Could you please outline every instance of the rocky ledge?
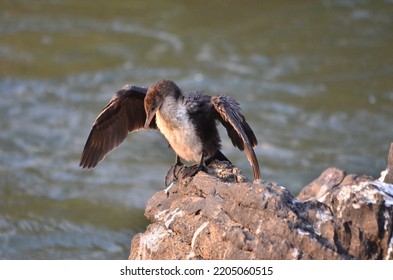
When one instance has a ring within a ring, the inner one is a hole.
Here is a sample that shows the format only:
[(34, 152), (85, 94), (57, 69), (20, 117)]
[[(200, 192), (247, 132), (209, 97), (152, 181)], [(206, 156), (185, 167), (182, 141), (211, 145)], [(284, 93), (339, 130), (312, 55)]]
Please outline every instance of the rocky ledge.
[(208, 167), (209, 173), (200, 172), (194, 177), (181, 180), (154, 195), (147, 204), (145, 215), (151, 222), (146, 231), (135, 236), (131, 245), (130, 259), (298, 259), (393, 259), (393, 190), (392, 171), (393, 145), (391, 147), (388, 167), (381, 178), (376, 180), (368, 176), (347, 175), (345, 171), (334, 168), (327, 169), (314, 181), (303, 189), (296, 199), (283, 187), (275, 183), (261, 181), (257, 182), (249, 182), (236, 167), (224, 162), (214, 162)]

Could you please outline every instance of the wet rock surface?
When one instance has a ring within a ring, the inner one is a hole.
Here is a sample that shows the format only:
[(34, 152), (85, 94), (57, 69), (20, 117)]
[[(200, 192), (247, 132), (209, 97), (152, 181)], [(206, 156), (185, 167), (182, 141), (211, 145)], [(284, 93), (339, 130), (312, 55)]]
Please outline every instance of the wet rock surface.
[(181, 180), (154, 195), (147, 204), (145, 215), (151, 222), (146, 231), (135, 236), (131, 245), (130, 259), (393, 259), (393, 185), (385, 180), (376, 180), (368, 176), (359, 176), (334, 168), (327, 169), (318, 178), (303, 189), (296, 199), (283, 187), (275, 183), (267, 182), (249, 182), (236, 167), (224, 162), (214, 162), (208, 167), (209, 173), (200, 172), (194, 177)]

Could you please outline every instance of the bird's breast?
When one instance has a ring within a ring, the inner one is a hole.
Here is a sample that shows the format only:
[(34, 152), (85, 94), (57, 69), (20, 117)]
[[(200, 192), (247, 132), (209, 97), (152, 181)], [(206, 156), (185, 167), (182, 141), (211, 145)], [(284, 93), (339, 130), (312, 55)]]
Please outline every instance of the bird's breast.
[(156, 114), (156, 118), (157, 126), (162, 134), (165, 136), (173, 150), (183, 159), (187, 161), (199, 162), (201, 157), (202, 151), (202, 143), (197, 133), (196, 132), (196, 128), (191, 121), (187, 112), (185, 108), (179, 107), (169, 113), (165, 111), (158, 110)]

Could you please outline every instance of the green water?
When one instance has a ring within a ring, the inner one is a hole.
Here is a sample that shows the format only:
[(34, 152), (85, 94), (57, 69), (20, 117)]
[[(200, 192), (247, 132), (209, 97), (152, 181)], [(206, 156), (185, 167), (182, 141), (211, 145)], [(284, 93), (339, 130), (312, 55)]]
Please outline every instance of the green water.
[[(0, 259), (127, 259), (132, 236), (145, 229), (147, 222), (143, 216), (146, 201), (162, 187), (165, 174), (174, 157), (160, 134), (155, 132), (139, 132), (132, 135), (92, 171), (83, 171), (78, 166), (80, 155), (94, 119), (116, 90), (129, 83), (147, 86), (163, 78), (174, 80), (184, 90), (203, 90), (210, 94), (226, 94), (236, 97), (259, 141), (256, 151), (264, 180), (279, 182), (295, 194), (330, 165), (345, 169), (350, 173), (367, 174), (377, 177), (386, 164), (387, 154), (393, 135), (391, 120), (393, 116), (393, 1), (155, 1), (67, 1), (63, 0), (21, 1), (0, 0)], [(252, 172), (244, 153), (235, 150), (223, 131), (223, 152), (251, 178)]]

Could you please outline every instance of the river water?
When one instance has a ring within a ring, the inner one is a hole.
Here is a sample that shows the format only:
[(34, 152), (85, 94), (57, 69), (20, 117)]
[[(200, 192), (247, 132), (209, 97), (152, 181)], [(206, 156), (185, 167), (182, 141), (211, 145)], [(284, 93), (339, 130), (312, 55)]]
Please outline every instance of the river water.
[[(333, 166), (344, 169), (349, 173), (366, 174), (377, 177), (385, 167), (389, 146), (392, 141), (393, 89), (393, 1), (352, 0), (336, 1), (118, 1), (38, 0), (34, 1), (0, 0), (0, 259), (127, 259), (132, 236), (147, 226), (143, 213), (146, 202), (154, 193), (162, 189), (167, 169), (174, 159), (174, 155), (158, 132), (139, 132), (132, 135), (92, 171), (81, 170), (78, 166), (80, 155), (94, 119), (116, 90), (129, 83), (148, 86), (160, 79), (171, 79), (186, 91), (203, 90), (210, 95), (223, 94), (234, 96), (239, 102), (259, 141), (256, 150), (264, 179), (282, 184), (295, 194), (328, 167)], [(222, 130), (223, 152), (251, 178), (252, 172), (244, 153), (236, 150)]]

